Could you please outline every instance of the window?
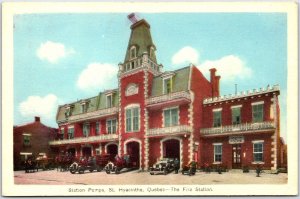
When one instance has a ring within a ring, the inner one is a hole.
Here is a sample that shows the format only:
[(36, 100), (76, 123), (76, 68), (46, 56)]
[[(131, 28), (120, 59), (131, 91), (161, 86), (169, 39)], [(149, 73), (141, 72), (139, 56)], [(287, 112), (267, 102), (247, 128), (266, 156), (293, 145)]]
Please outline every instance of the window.
[(96, 135), (100, 135), (100, 128), (101, 130), (100, 122), (96, 122), (96, 126), (95, 130), (96, 132), (95, 133)]
[(221, 112), (222, 114), (221, 110), (219, 111), (214, 111), (213, 114), (213, 127), (220, 127), (221, 125), (221, 120), (222, 122), (221, 116)]
[(134, 45), (132, 48), (131, 46), (130, 53), (130, 59), (132, 59), (136, 57), (136, 48)]
[(222, 160), (222, 144), (214, 144), (214, 162), (221, 162)]
[(111, 108), (112, 106), (112, 95), (107, 95), (106, 98), (106, 104), (107, 108)]
[(163, 86), (164, 90), (164, 94), (168, 94), (168, 93), (172, 92), (172, 78), (168, 78), (163, 80), (164, 84), (164, 88)]
[(23, 145), (26, 146), (30, 146), (31, 144), (30, 139), (31, 135), (29, 134), (23, 134)]
[(152, 46), (150, 49), (150, 57), (153, 61), (154, 57), (154, 48)]
[(68, 139), (73, 139), (74, 137), (74, 128), (69, 128), (68, 131)]
[(100, 148), (96, 148), (96, 155), (100, 155), (101, 153)]
[(167, 127), (174, 126), (178, 125), (178, 108), (171, 108), (173, 109), (168, 109), (164, 110), (164, 126)]
[(117, 125), (116, 119), (110, 119), (108, 120), (107, 121), (107, 125), (106, 123), (107, 127), (107, 133), (110, 134), (115, 134), (116, 133)]
[(232, 124), (235, 125), (240, 124), (241, 122), (241, 120), (240, 107), (236, 107), (232, 108)]
[(135, 107), (135, 108), (126, 109), (126, 132), (137, 131), (139, 131), (139, 107)]
[(65, 111), (65, 117), (67, 117), (71, 116), (71, 108), (69, 107), (67, 107)]
[(256, 105), (252, 105), (252, 121), (255, 122), (262, 122), (263, 120), (263, 104), (254, 104)]
[(62, 140), (63, 138), (64, 140), (64, 130), (65, 129), (61, 128), (59, 134), (58, 135), (58, 139)]
[(90, 132), (90, 125), (88, 123), (84, 123), (86, 124), (83, 124), (83, 135), (84, 137), (88, 137)]
[(262, 162), (263, 160), (263, 142), (254, 142), (253, 145), (253, 156), (254, 162)]
[(82, 103), (81, 106), (81, 113), (85, 113), (87, 110), (87, 103)]

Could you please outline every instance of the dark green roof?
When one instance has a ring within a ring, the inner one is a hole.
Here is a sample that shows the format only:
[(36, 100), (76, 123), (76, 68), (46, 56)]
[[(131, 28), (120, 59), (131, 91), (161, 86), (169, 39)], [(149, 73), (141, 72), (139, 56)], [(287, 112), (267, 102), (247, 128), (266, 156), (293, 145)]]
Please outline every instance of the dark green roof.
[[(90, 112), (96, 111), (101, 109), (105, 109), (106, 107), (106, 96), (105, 92), (101, 92), (98, 96), (93, 97), (85, 99), (84, 99), (68, 104), (59, 106), (58, 108), (57, 117), (57, 122), (64, 122), (66, 119), (65, 115), (66, 109), (67, 106), (69, 105), (73, 108), (72, 109), (71, 115), (74, 115), (81, 114), (81, 105), (82, 101), (86, 101), (90, 102), (88, 104), (87, 113)], [(119, 93), (118, 89), (114, 89), (116, 90), (112, 90), (115, 92), (113, 96), (113, 107), (114, 107), (118, 106), (119, 102)]]
[[(189, 86), (190, 71), (190, 67), (186, 67), (179, 69), (171, 72), (174, 73), (173, 80), (173, 85), (172, 92), (187, 91)], [(154, 77), (152, 87), (151, 97), (156, 96), (163, 95), (163, 76), (169, 72), (165, 72), (158, 76)]]
[[(131, 30), (132, 29), (128, 45), (125, 58), (124, 63), (130, 60), (130, 49), (132, 46), (136, 46), (137, 48), (137, 57), (143, 56), (141, 55), (145, 52), (147, 52), (149, 55), (150, 53), (150, 49), (151, 45), (155, 50), (155, 46), (152, 40), (152, 39), (150, 31), (150, 25), (143, 19), (142, 19), (131, 26)], [(156, 59), (155, 52), (154, 54), (151, 58), (155, 63), (157, 62)]]

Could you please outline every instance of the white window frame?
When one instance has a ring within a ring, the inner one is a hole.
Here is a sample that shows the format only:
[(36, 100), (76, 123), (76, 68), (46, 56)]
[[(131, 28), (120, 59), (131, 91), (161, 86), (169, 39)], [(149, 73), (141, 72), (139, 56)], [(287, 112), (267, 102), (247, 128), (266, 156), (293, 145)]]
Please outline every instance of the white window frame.
[[(70, 126), (72, 127), (68, 127), (68, 139), (74, 139), (75, 135), (75, 131), (74, 126)], [(73, 136), (74, 137), (70, 138), (70, 133), (71, 135), (70, 131), (72, 128), (73, 132)]]
[[(260, 163), (264, 162), (264, 140), (256, 140), (251, 142), (253, 143), (253, 163)], [(260, 152), (255, 152), (254, 149), (254, 145), (256, 144), (260, 144), (262, 145), (261, 149), (262, 147), (262, 151)], [(262, 154), (262, 160), (258, 160), (260, 161), (255, 160), (255, 156), (254, 154)]]
[[(172, 86), (173, 88), (173, 81), (172, 83), (173, 79), (173, 76), (171, 76), (163, 78), (163, 94), (167, 94), (172, 93), (173, 89)], [(165, 82), (166, 80), (170, 80), (170, 92), (168, 93), (166, 92), (165, 87)]]
[[(116, 134), (117, 132), (118, 127), (118, 123), (116, 118), (110, 118), (106, 120), (106, 133), (109, 134)], [(115, 133), (113, 130), (113, 126), (112, 123), (113, 125), (112, 121), (115, 120)], [(108, 124), (110, 120), (110, 126), (111, 132), (107, 131), (109, 130), (109, 125)]]
[[(136, 46), (132, 46), (130, 49), (129, 53), (130, 55), (129, 54), (130, 60), (136, 58), (137, 56), (137, 50)], [(134, 49), (134, 56), (132, 56), (132, 52)]]
[[(138, 104), (132, 104), (125, 107), (125, 113), (124, 111), (125, 117), (125, 131), (126, 133), (135, 132), (139, 132), (140, 130), (140, 117), (141, 119), (140, 114), (140, 105)], [(133, 129), (134, 125), (134, 118), (133, 120), (134, 109), (137, 109), (138, 111), (138, 129)], [(131, 129), (127, 129), (127, 111), (129, 111), (130, 109), (131, 114), (130, 121)]]
[[(218, 108), (220, 109), (213, 109), (213, 122), (212, 126), (215, 128), (218, 128), (222, 126), (222, 108)], [(220, 126), (215, 126), (215, 119), (214, 114), (216, 113), (219, 112), (220, 114)]]
[[(214, 151), (214, 163), (221, 163), (222, 161), (223, 156), (222, 158), (223, 155), (223, 149), (222, 145), (224, 144), (221, 143), (213, 143)], [(216, 146), (221, 146), (221, 153), (216, 153), (215, 145)], [(216, 155), (221, 155), (221, 161), (216, 161)]]
[[(179, 106), (174, 106), (176, 107), (172, 107), (163, 109), (162, 116), (163, 114), (163, 127), (169, 127), (176, 126), (180, 125), (180, 111)], [(175, 125), (171, 124), (173, 123), (172, 119), (172, 115), (171, 110), (174, 110), (172, 109), (177, 109), (177, 124)], [(170, 111), (170, 126), (166, 126), (165, 121), (165, 111)]]
[[(232, 106), (231, 108), (231, 112), (232, 122), (231, 120), (232, 124), (232, 125), (236, 125), (241, 124), (241, 107), (243, 106), (239, 105), (237, 106)], [(233, 116), (233, 110), (235, 109), (239, 109), (239, 114), (240, 112), (239, 117), (240, 120), (238, 124), (234, 124), (233, 118), (234, 120), (235, 118)]]
[[(264, 107), (265, 109), (264, 105), (264, 101), (260, 101), (260, 102), (253, 103), (250, 105), (252, 105), (251, 109), (252, 107), (251, 112), (252, 110), (252, 122), (255, 123), (263, 122), (264, 120)], [(256, 105), (262, 105), (262, 120), (260, 121), (254, 121), (254, 111), (253, 110), (254, 106), (258, 106)]]
[[(113, 97), (112, 92), (111, 94), (107, 94), (106, 97), (106, 108), (112, 108), (113, 106)], [(110, 97), (110, 102), (109, 100)]]
[[(83, 126), (82, 131), (83, 137), (89, 137), (90, 135), (90, 129), (91, 131), (90, 127), (90, 123), (84, 123)], [(88, 126), (88, 129), (87, 136), (84, 132), (84, 130), (85, 126)]]
[[(95, 126), (95, 133), (96, 135), (100, 135), (101, 133), (101, 122), (100, 121), (96, 121)], [(98, 132), (97, 130), (98, 128)]]

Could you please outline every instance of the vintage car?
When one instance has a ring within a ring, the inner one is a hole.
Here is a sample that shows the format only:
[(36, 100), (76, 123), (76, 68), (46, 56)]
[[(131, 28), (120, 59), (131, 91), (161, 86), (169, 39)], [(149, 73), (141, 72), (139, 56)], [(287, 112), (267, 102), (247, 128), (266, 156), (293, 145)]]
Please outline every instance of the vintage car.
[(60, 155), (56, 156), (55, 161), (55, 166), (57, 167), (57, 171), (68, 171), (71, 164), (75, 161), (76, 161), (76, 157), (72, 154), (68, 153), (64, 154), (58, 154)]
[(98, 155), (91, 157), (83, 157), (78, 161), (73, 162), (70, 167), (69, 169), (72, 174), (74, 174), (77, 172), (80, 174), (82, 174), (87, 170), (91, 172), (95, 171), (95, 170), (99, 172), (103, 170), (106, 164), (111, 160), (112, 160), (112, 155), (108, 154), (104, 154), (106, 155)]
[(24, 163), (25, 173), (29, 173), (33, 172), (38, 171), (37, 162), (36, 162), (34, 157), (33, 156), (29, 156), (31, 157), (28, 157), (26, 161)]
[(36, 159), (37, 165), (38, 168), (44, 170), (49, 170), (54, 169), (55, 165), (54, 163), (54, 159), (53, 158), (49, 158), (45, 153), (40, 153)]
[(182, 170), (182, 174), (184, 175), (188, 175), (190, 176), (195, 175), (196, 171), (196, 164), (197, 166), (196, 162), (193, 161), (189, 164), (184, 166)]
[(174, 159), (170, 158), (165, 158), (161, 160), (156, 163), (151, 167), (150, 168), (150, 173), (151, 175), (158, 174), (158, 173), (166, 175), (167, 174), (173, 171), (174, 171), (175, 167), (174, 166)]
[(124, 155), (123, 157), (119, 157), (118, 154), (114, 159), (113, 161), (109, 161), (105, 168), (104, 168), (107, 174), (115, 173), (116, 174), (120, 174), (121, 172), (125, 172), (130, 171), (136, 169), (138, 169), (138, 160), (136, 157), (128, 155)]

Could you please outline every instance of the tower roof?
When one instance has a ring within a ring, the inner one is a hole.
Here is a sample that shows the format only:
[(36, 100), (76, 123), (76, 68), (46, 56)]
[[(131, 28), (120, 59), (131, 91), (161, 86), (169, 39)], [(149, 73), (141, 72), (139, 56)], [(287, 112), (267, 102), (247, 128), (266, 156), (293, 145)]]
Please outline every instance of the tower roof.
[[(151, 58), (156, 64), (156, 57), (154, 53), (156, 49), (154, 43), (153, 43), (150, 31), (150, 26), (148, 22), (144, 19), (142, 19), (138, 21), (131, 25), (131, 33), (128, 45), (124, 62), (126, 62), (130, 60), (130, 50), (134, 45), (136, 48), (136, 57), (140, 57), (143, 53), (147, 52), (149, 55), (152, 54)], [(150, 53), (151, 48), (152, 46), (153, 50), (152, 53)]]

